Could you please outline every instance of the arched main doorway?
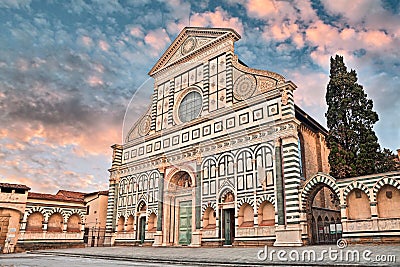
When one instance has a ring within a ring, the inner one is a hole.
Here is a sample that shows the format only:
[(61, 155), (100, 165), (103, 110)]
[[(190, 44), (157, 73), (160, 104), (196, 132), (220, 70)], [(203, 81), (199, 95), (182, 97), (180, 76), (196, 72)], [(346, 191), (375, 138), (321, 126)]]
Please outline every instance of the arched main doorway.
[(194, 205), (194, 192), (193, 181), (189, 173), (185, 171), (178, 171), (170, 178), (167, 185), (167, 189), (165, 193), (164, 209), (164, 213), (166, 216), (165, 243), (169, 245), (190, 245), (192, 241), (192, 233), (194, 230), (195, 225), (194, 220), (194, 212), (195, 214)]
[(329, 186), (323, 183), (317, 183), (311, 191), (308, 197), (306, 205), (307, 221), (309, 244), (329, 244), (336, 243), (337, 240), (341, 238), (342, 230), (339, 198), (333, 189)]

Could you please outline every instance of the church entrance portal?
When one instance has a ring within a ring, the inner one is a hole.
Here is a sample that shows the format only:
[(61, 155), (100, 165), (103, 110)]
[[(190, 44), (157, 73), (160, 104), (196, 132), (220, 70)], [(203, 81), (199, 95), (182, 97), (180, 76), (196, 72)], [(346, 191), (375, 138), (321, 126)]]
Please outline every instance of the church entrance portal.
[(185, 171), (179, 171), (171, 177), (168, 183), (168, 186), (164, 196), (164, 207), (166, 219), (165, 242), (168, 245), (190, 245), (192, 241), (192, 235), (194, 224), (194, 209), (193, 205), (195, 200), (194, 197), (194, 188), (192, 185), (192, 179), (189, 173)]

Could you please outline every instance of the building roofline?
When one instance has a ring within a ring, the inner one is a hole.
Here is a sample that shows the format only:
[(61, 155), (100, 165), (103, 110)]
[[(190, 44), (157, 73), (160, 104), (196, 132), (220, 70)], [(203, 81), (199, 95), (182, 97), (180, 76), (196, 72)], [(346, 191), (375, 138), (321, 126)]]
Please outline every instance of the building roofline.
[(296, 104), (295, 106), (295, 115), (298, 120), (305, 123), (305, 124), (313, 129), (313, 130), (318, 131), (325, 135), (328, 135), (328, 130), (314, 119), (298, 106)]
[(0, 187), (3, 188), (13, 189), (17, 189), (30, 190), (31, 188), (25, 185), (21, 184), (5, 183), (0, 183)]

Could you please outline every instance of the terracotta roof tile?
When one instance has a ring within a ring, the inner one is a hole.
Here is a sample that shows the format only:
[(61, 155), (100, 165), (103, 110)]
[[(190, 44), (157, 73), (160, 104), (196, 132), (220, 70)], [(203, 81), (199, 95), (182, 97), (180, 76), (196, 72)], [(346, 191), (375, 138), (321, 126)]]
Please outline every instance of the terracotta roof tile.
[(88, 196), (97, 194), (102, 195), (108, 195), (109, 191), (107, 190), (103, 191), (96, 191), (88, 193), (84, 193), (86, 194), (84, 195), (85, 197)]
[(68, 197), (61, 194), (55, 194), (57, 195), (43, 193), (29, 192), (28, 195), (28, 199), (30, 198), (46, 200), (64, 201), (71, 202), (83, 202), (83, 197)]
[(4, 183), (0, 183), (0, 187), (3, 188), (20, 189), (27, 190), (29, 190), (32, 189), (27, 186), (22, 184), (16, 184)]
[(60, 190), (55, 194), (58, 195), (62, 195), (66, 197), (75, 198), (83, 198), (85, 194), (86, 193), (72, 191), (64, 190)]

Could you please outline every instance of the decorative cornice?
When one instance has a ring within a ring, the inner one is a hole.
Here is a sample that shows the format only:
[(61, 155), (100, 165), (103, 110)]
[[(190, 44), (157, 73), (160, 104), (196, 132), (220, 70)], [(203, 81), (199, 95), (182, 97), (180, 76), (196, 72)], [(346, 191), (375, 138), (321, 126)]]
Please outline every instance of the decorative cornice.
[(265, 76), (273, 79), (279, 84), (285, 83), (285, 78), (281, 75), (271, 71), (254, 69), (243, 65), (240, 62), (239, 64), (238, 56), (236, 55), (234, 55), (232, 61), (234, 67), (239, 70), (246, 73), (259, 75), (261, 76)]

